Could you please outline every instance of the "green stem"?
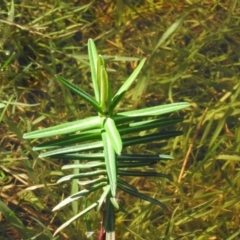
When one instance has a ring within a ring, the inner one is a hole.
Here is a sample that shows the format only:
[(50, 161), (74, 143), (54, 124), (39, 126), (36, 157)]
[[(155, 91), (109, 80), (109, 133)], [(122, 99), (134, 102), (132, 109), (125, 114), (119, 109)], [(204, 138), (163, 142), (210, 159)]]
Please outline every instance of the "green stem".
[(104, 222), (104, 226), (106, 234), (106, 236), (105, 240), (115, 240), (115, 212), (113, 204), (111, 202), (111, 193), (109, 193), (106, 199), (106, 213), (103, 220)]

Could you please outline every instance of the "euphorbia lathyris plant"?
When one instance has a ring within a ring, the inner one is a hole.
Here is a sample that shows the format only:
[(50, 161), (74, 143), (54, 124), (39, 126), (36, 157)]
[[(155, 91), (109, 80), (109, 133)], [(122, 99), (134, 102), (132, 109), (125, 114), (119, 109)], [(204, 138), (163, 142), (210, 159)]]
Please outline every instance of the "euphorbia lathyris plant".
[[(39, 156), (43, 158), (48, 157), (60, 159), (70, 159), (75, 160), (73, 164), (69, 164), (62, 167), (62, 169), (84, 169), (79, 173), (75, 173), (62, 177), (58, 182), (62, 182), (75, 179), (79, 179), (78, 184), (86, 187), (70, 196), (57, 205), (53, 210), (57, 210), (62, 207), (99, 189), (104, 189), (98, 200), (66, 222), (56, 230), (55, 234), (59, 232), (73, 221), (94, 208), (100, 209), (103, 204), (105, 204), (104, 227), (106, 234), (106, 239), (115, 239), (115, 219), (114, 208), (122, 210), (116, 198), (117, 189), (154, 204), (158, 205), (163, 208), (167, 208), (159, 201), (141, 193), (133, 186), (124, 181), (120, 176), (144, 176), (169, 178), (168, 174), (141, 171), (141, 167), (155, 164), (161, 160), (172, 159), (170, 155), (146, 155), (148, 154), (135, 155), (123, 154), (122, 149), (128, 146), (166, 139), (180, 135), (180, 131), (172, 131), (157, 133), (150, 133), (139, 137), (138, 132), (156, 128), (162, 128), (182, 121), (182, 117), (172, 118), (161, 116), (190, 106), (185, 102), (169, 104), (125, 112), (115, 112), (115, 108), (138, 75), (144, 64), (145, 58), (141, 61), (136, 69), (117, 92), (113, 97), (109, 83), (108, 76), (103, 57), (98, 54), (94, 42), (90, 39), (88, 43), (88, 49), (90, 64), (92, 81), (94, 90), (95, 98), (63, 78), (59, 76), (56, 77), (62, 84), (91, 104), (98, 114), (96, 116), (62, 124), (28, 133), (24, 135), (24, 139), (39, 138), (44, 138), (54, 136), (68, 134), (58, 139), (46, 142), (39, 145), (34, 148), (36, 150), (47, 150)], [(90, 180), (82, 180), (82, 179), (90, 178)]]

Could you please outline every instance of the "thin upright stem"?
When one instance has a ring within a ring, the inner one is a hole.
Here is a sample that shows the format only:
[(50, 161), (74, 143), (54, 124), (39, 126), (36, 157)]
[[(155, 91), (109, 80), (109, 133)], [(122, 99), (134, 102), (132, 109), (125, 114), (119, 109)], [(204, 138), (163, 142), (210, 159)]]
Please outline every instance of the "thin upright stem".
[(104, 226), (106, 234), (105, 239), (106, 240), (115, 240), (115, 212), (114, 207), (111, 201), (111, 193), (109, 193), (106, 199), (106, 210), (105, 215), (103, 220), (104, 222)]

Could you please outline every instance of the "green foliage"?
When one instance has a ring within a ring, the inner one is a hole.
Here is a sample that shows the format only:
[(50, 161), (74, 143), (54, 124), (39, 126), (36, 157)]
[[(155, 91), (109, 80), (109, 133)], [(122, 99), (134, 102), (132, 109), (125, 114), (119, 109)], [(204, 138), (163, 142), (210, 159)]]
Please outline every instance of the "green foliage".
[[(141, 59), (148, 57), (136, 84), (125, 93), (124, 97), (115, 109), (116, 113), (173, 102), (185, 101), (197, 104), (193, 111), (182, 111), (178, 113), (179, 118), (184, 114), (184, 121), (180, 124), (166, 126), (162, 128), (171, 131), (175, 129), (182, 130), (183, 135), (168, 139), (164, 137), (156, 142), (148, 144), (138, 144), (130, 147), (123, 141), (123, 152), (130, 155), (143, 153), (157, 155), (161, 148), (161, 153), (174, 155), (173, 160), (145, 167), (144, 160), (136, 159), (132, 166), (139, 166), (150, 171), (172, 174), (172, 182), (164, 178), (152, 177), (145, 182), (145, 177), (121, 177), (121, 179), (136, 187), (139, 192), (157, 199), (169, 207), (167, 212), (160, 208), (119, 190), (117, 194), (120, 207), (124, 207), (128, 211), (124, 213), (116, 211), (116, 233), (119, 238), (128, 240), (151, 239), (238, 239), (240, 235), (239, 228), (239, 197), (240, 183), (239, 164), (240, 136), (239, 113), (240, 101), (239, 66), (239, 18), (240, 4), (238, 0), (228, 1), (178, 1), (174, 0), (152, 1), (119, 0), (115, 1), (94, 1), (66, 0), (12, 1), (2, 0), (0, 4), (0, 132), (0, 191), (1, 199), (31, 232), (31, 237), (45, 240), (47, 230), (53, 231), (77, 213), (87, 208), (101, 196), (102, 188), (77, 202), (77, 211), (68, 206), (55, 213), (50, 210), (62, 200), (80, 190), (72, 189), (68, 180), (57, 185), (57, 180), (67, 174), (75, 174), (85, 172), (90, 169), (72, 169), (60, 170), (62, 165), (66, 165), (73, 159), (72, 165), (82, 164), (82, 159), (92, 162), (99, 161), (104, 165), (104, 157), (100, 147), (94, 151), (95, 155), (90, 157), (83, 152), (66, 154), (60, 161), (37, 157), (39, 153), (32, 149), (32, 145), (45, 146), (41, 139), (22, 140), (23, 133), (85, 118), (94, 114), (93, 109), (75, 94), (71, 94), (62, 84), (56, 84), (56, 74), (63, 76), (89, 94), (94, 95), (89, 72), (90, 67), (86, 41), (90, 38), (94, 39), (103, 56), (113, 93), (117, 92)], [(57, 239), (83, 239), (94, 240), (101, 231), (99, 224), (100, 214), (96, 211), (90, 211), (58, 234)], [(0, 239), (23, 239), (20, 232), (0, 213)], [(138, 142), (138, 133), (142, 127), (127, 122), (122, 124), (119, 130), (125, 137), (131, 137), (134, 142)], [(35, 200), (23, 201), (17, 197), (21, 191), (32, 192), (44, 206), (44, 210), (37, 209)], [(77, 144), (78, 136), (88, 142), (90, 133), (81, 136), (79, 131), (66, 146)], [(99, 184), (97, 177), (90, 179), (75, 179), (75, 188), (80, 181), (86, 189), (89, 180)], [(118, 165), (123, 167), (129, 164), (128, 156), (119, 155), (117, 159)], [(101, 132), (92, 131), (90, 140), (101, 141)], [(148, 132), (156, 136), (157, 130), (149, 128)], [(132, 132), (126, 133), (130, 124)], [(57, 146), (45, 150), (56, 150)], [(53, 141), (57, 141), (59, 137), (53, 137)], [(157, 161), (157, 157), (150, 160)], [(147, 133), (143, 131), (141, 136)]]
[[(53, 210), (57, 210), (66, 205), (93, 192), (103, 188), (104, 190), (99, 200), (66, 222), (56, 230), (55, 234), (59, 232), (77, 218), (85, 214), (96, 206), (100, 209), (106, 196), (106, 209), (107, 213), (105, 221), (105, 229), (107, 233), (114, 232), (114, 214), (111, 214), (113, 206), (118, 209), (120, 208), (116, 198), (117, 188), (132, 195), (160, 206), (166, 209), (165, 205), (157, 200), (140, 193), (126, 182), (120, 179), (121, 176), (141, 176), (169, 178), (168, 175), (155, 172), (148, 172), (132, 170), (124, 170), (130, 168), (136, 168), (155, 164), (162, 159), (171, 159), (171, 156), (160, 156), (139, 155), (135, 156), (127, 155), (122, 152), (124, 147), (139, 143), (147, 143), (151, 141), (177, 136), (182, 133), (175, 131), (162, 134), (146, 134), (140, 137), (124, 137), (125, 134), (155, 128), (160, 126), (164, 127), (183, 120), (180, 118), (170, 118), (166, 117), (153, 120), (144, 120), (147, 118), (174, 112), (190, 106), (187, 102), (170, 104), (126, 112), (116, 113), (115, 108), (134, 81), (138, 75), (146, 59), (142, 60), (139, 65), (125, 82), (116, 94), (112, 97), (112, 91), (109, 87), (109, 83), (104, 60), (101, 55), (98, 55), (94, 42), (90, 39), (88, 43), (88, 47), (93, 86), (95, 95), (95, 99), (84, 91), (61, 77), (56, 78), (73, 92), (86, 101), (98, 112), (98, 116), (75, 121), (47, 128), (24, 134), (24, 139), (39, 138), (74, 133), (74, 134), (36, 146), (35, 149), (39, 149), (59, 148), (41, 154), (40, 157), (51, 157), (61, 159), (72, 157), (76, 160), (80, 159), (83, 161), (90, 158), (96, 160), (79, 164), (79, 163), (63, 166), (63, 169), (73, 168), (74, 169), (90, 169), (86, 172), (76, 173), (62, 177), (58, 182), (76, 179), (98, 177), (93, 180), (78, 184), (83, 185), (88, 184), (87, 188), (73, 194), (56, 206)], [(101, 157), (92, 152), (99, 149), (103, 154)], [(121, 164), (120, 157), (128, 157), (124, 162), (124, 169)], [(83, 156), (79, 153), (83, 151), (91, 151)], [(101, 141), (95, 141), (95, 137), (101, 137)], [(153, 156), (155, 161), (150, 161)]]
[(0, 210), (2, 214), (3, 214), (7, 221), (9, 221), (21, 234), (25, 239), (28, 239), (30, 236), (27, 229), (21, 221), (17, 216), (15, 216), (14, 212), (9, 209), (1, 200), (0, 203)]

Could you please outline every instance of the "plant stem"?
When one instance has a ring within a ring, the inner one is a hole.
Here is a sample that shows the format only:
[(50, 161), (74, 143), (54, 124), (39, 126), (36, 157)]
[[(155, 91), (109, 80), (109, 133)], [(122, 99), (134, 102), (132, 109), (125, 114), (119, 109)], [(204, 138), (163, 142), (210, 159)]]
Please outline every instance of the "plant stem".
[(115, 240), (115, 212), (113, 204), (111, 202), (111, 193), (109, 193), (106, 199), (106, 211), (104, 216), (103, 214), (104, 220), (103, 218), (104, 224), (104, 226), (106, 234), (105, 240)]

